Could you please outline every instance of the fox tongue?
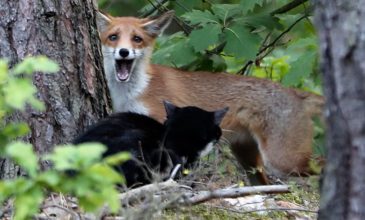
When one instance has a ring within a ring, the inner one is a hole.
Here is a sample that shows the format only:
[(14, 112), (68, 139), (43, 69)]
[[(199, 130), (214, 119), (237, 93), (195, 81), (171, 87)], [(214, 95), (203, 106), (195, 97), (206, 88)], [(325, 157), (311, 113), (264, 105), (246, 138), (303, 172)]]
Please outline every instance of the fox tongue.
[(124, 64), (120, 66), (120, 68), (117, 73), (117, 76), (119, 80), (123, 81), (127, 80), (129, 76), (129, 71), (131, 70), (127, 67), (128, 65), (126, 64)]
[(121, 81), (125, 81), (129, 79), (131, 72), (131, 71), (133, 60), (116, 60), (116, 77)]

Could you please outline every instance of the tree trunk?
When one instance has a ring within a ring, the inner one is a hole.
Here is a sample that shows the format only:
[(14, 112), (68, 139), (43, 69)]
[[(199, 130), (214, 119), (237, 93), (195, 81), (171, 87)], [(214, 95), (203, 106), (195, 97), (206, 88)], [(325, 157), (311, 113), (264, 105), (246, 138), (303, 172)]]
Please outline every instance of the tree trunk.
[(327, 162), (324, 172), (324, 177), (321, 188), (321, 199), (319, 219), (349, 219), (353, 220), (360, 219), (365, 219), (365, 126), (365, 67), (364, 63), (365, 57), (365, 0), (317, 0), (316, 23), (320, 38), (321, 52), (321, 70), (323, 75), (327, 100), (326, 113), (327, 127)]
[[(60, 66), (60, 72), (50, 75), (35, 73), (33, 80), (39, 91), (37, 96), (46, 104), (46, 112), (40, 112), (30, 109), (24, 113), (17, 113), (13, 118), (27, 121), (31, 129), (31, 133), (25, 139), (33, 144), (36, 151), (40, 154), (50, 151), (54, 145), (69, 142), (78, 133), (98, 118), (105, 116), (111, 109), (108, 97), (106, 84), (103, 73), (101, 53), (96, 26), (95, 15), (96, 3), (91, 0), (0, 0), (0, 57), (8, 59), (12, 66), (27, 56), (43, 54), (57, 62)], [(0, 160), (0, 178), (9, 178), (19, 174), (19, 168), (6, 160)]]

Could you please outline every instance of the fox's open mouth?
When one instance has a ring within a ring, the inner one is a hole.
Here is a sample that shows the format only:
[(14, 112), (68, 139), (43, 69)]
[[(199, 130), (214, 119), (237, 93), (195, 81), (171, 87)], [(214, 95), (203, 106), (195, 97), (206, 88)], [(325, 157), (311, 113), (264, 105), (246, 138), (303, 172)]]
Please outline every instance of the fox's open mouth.
[(115, 60), (116, 62), (116, 76), (117, 80), (122, 81), (128, 81), (130, 77), (133, 63), (134, 61), (134, 59), (126, 60), (127, 59), (123, 59), (121, 60)]

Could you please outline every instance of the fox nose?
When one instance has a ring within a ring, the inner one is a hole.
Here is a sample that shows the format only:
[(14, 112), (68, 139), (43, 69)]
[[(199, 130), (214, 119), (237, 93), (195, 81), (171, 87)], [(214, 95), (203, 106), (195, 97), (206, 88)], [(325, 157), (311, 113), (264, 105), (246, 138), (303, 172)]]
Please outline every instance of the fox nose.
[(123, 48), (119, 50), (119, 53), (122, 58), (126, 58), (129, 54), (129, 50), (124, 48)]

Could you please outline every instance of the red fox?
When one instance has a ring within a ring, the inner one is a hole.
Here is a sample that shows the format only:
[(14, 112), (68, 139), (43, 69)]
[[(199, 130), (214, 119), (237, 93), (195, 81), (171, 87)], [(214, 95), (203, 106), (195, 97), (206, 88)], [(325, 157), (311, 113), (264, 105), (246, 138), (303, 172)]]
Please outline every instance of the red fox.
[(168, 100), (179, 106), (193, 105), (210, 111), (228, 106), (229, 110), (220, 126), (224, 129), (224, 137), (230, 142), (233, 153), (244, 168), (255, 167), (262, 167), (264, 172), (256, 174), (258, 182), (267, 183), (266, 173), (282, 177), (291, 173), (302, 173), (307, 171), (307, 165), (312, 153), (311, 147), (313, 135), (312, 117), (321, 113), (324, 102), (323, 97), (315, 94), (284, 87), (277, 83), (268, 80), (224, 73), (196, 72), (188, 72), (164, 66), (149, 64), (155, 40), (170, 23), (174, 15), (173, 10), (153, 19), (147, 18), (141, 19), (133, 17), (113, 17), (99, 12), (97, 20), (102, 44), (105, 72), (114, 110), (116, 112), (130, 111), (149, 115), (161, 121), (165, 118), (165, 112), (162, 104), (162, 100)]

